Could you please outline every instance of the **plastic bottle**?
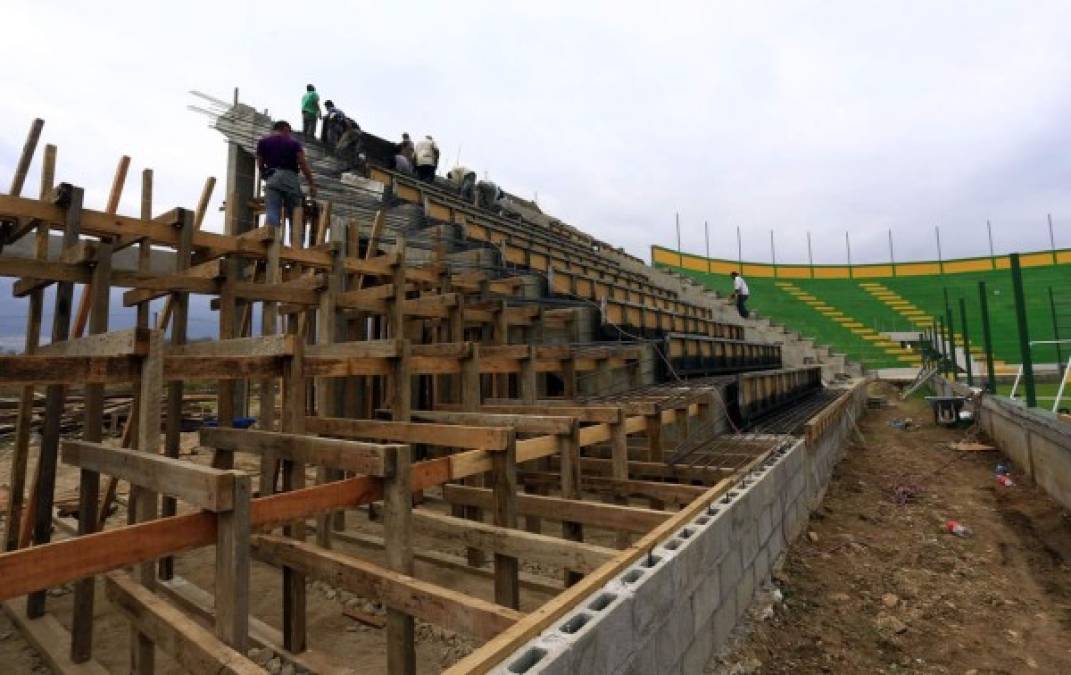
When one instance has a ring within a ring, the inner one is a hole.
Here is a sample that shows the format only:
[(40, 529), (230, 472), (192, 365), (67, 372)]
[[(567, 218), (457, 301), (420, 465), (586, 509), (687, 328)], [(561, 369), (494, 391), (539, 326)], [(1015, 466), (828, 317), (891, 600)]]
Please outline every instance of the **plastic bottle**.
[(973, 536), (973, 531), (965, 525), (955, 520), (948, 520), (946, 523), (946, 528), (950, 533), (963, 538), (968, 538)]

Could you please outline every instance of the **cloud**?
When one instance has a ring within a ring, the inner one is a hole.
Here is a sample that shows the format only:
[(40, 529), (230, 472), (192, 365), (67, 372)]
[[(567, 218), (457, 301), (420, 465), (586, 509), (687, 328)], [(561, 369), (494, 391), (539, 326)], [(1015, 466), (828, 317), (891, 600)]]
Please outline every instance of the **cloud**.
[[(302, 86), (310, 80), (369, 129), (383, 136), (434, 133), (451, 163), (456, 156), (519, 194), (532, 197), (565, 221), (646, 258), (650, 243), (675, 246), (674, 214), (680, 212), (685, 249), (703, 251), (703, 221), (710, 221), (714, 254), (736, 257), (735, 227), (743, 231), (745, 257), (768, 259), (771, 228), (781, 261), (806, 259), (806, 231), (813, 232), (816, 262), (842, 262), (844, 231), (851, 231), (855, 261), (885, 260), (888, 228), (895, 232), (898, 257), (934, 257), (933, 227), (941, 225), (946, 257), (984, 253), (984, 220), (992, 219), (999, 249), (1046, 247), (1046, 212), (1056, 219), (1058, 244), (1071, 246), (1068, 147), (1071, 104), (1071, 44), (1065, 40), (1071, 5), (1058, 2), (859, 2), (533, 3), (474, 2), (461, 4), (324, 2), (308, 6), (271, 2), (104, 3), (9, 0), (5, 7), (8, 94), (0, 105), (0, 176), (9, 176), (25, 129), (34, 115), (46, 118), (45, 140), (59, 144), (59, 178), (86, 186), (88, 205), (102, 207), (118, 156), (129, 153), (134, 162), (121, 210), (137, 213), (139, 170), (154, 168), (156, 210), (194, 204), (205, 176), (223, 177), (226, 148), (204, 118), (185, 109), (194, 88), (225, 98), (239, 85), (242, 99), (279, 116), (295, 117)], [(208, 227), (221, 223), (213, 208)]]

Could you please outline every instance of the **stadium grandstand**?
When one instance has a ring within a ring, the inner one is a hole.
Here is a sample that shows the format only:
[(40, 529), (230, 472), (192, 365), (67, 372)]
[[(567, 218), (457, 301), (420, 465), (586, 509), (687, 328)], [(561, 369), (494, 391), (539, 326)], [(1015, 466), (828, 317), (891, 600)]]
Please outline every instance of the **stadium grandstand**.
[[(680, 273), (721, 294), (731, 293), (730, 271), (741, 270), (751, 289), (750, 309), (787, 328), (809, 336), (871, 369), (920, 364), (919, 350), (910, 347), (910, 334), (926, 332), (947, 319), (949, 306), (953, 311), (952, 326), (958, 336), (962, 323), (958, 308), (960, 298), (965, 300), (968, 336), (973, 336), (971, 354), (978, 360), (983, 353), (979, 282), (985, 283), (996, 372), (1014, 377), (1021, 359), (1008, 255), (933, 261), (856, 265), (779, 265), (703, 257), (652, 245), (652, 265)], [(1036, 343), (1071, 338), (1071, 248), (1021, 254), (1029, 335)], [(1067, 360), (1069, 345), (1034, 344), (1033, 361), (1037, 364), (1050, 364)]]

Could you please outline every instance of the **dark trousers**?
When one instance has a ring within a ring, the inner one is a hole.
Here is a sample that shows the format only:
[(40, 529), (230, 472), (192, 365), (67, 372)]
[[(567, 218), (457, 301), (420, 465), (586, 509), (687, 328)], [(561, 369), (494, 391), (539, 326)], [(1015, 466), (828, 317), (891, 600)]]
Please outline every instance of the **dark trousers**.
[(302, 112), (303, 128), (303, 134), (307, 140), (311, 140), (315, 138), (315, 134), (317, 123), (317, 115), (314, 113), (310, 113)]
[(416, 168), (416, 172), (419, 179), (426, 182), (433, 183), (435, 176), (435, 165), (418, 165)]
[(739, 314), (741, 317), (746, 319), (749, 318), (749, 312), (746, 306), (746, 302), (750, 297), (747, 295), (737, 295), (736, 304)]

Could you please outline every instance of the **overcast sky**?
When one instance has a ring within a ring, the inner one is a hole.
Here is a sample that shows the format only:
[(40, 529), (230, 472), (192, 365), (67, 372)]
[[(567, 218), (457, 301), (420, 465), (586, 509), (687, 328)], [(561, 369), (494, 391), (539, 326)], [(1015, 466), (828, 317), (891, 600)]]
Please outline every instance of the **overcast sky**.
[[(846, 229), (856, 262), (887, 260), (887, 228), (893, 228), (898, 258), (933, 258), (935, 225), (940, 225), (945, 257), (986, 254), (985, 221), (992, 219), (998, 251), (1047, 248), (1046, 213), (1053, 213), (1058, 246), (1071, 246), (1071, 126), (1071, 2), (711, 2), (695, 3), (465, 2), (461, 3), (79, 2), (4, 0), (5, 95), (0, 102), (0, 186), (5, 186), (32, 117), (46, 118), (45, 139), (59, 145), (59, 178), (87, 188), (87, 206), (102, 209), (115, 164), (122, 153), (134, 159), (121, 210), (136, 214), (140, 169), (155, 169), (157, 210), (194, 205), (206, 175), (225, 176), (225, 146), (203, 117), (187, 110), (193, 88), (229, 100), (236, 85), (243, 101), (295, 122), (305, 82), (313, 82), (365, 128), (382, 136), (434, 133), (450, 166), (460, 150), (461, 161), (575, 226), (647, 258), (652, 242), (675, 247), (674, 214), (680, 212), (685, 250), (703, 252), (703, 220), (710, 221), (714, 256), (736, 257), (735, 227), (743, 229), (745, 258), (769, 260), (769, 231), (775, 230), (778, 261), (806, 261), (806, 230), (814, 233), (816, 262), (843, 262)], [(210, 229), (222, 220), (213, 210)]]

